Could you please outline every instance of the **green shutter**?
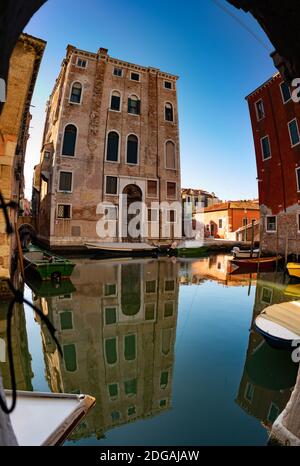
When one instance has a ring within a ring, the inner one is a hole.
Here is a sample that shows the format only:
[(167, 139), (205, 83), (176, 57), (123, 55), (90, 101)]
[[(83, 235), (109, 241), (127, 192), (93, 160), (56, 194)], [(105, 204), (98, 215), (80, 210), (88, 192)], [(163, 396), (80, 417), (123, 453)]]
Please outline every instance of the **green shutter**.
[(105, 342), (105, 349), (106, 359), (108, 364), (113, 364), (117, 362), (117, 353), (116, 338), (110, 338), (112, 339), (107, 339)]
[(128, 395), (133, 395), (137, 394), (137, 380), (136, 378), (124, 382), (124, 386), (125, 394)]
[(61, 330), (66, 330), (71, 329), (73, 328), (72, 317), (72, 312), (70, 311), (65, 311), (60, 313), (60, 318)]
[(126, 335), (125, 338), (124, 356), (126, 360), (134, 360), (136, 357), (136, 339), (135, 335)]
[(63, 351), (65, 366), (67, 371), (72, 372), (76, 371), (77, 369), (76, 350), (76, 348), (74, 344), (70, 344), (68, 345), (64, 345), (63, 347)]

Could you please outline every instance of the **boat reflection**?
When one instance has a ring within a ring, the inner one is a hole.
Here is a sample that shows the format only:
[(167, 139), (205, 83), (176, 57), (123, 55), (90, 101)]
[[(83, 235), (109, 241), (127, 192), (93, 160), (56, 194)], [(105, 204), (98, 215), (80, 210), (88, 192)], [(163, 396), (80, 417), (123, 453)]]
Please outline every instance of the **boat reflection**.
[(178, 306), (178, 263), (165, 259), (140, 261), (124, 259), (113, 261), (92, 261), (78, 260), (72, 278), (76, 291), (58, 296), (36, 297), (35, 304), (41, 307), (58, 330), (57, 336), (63, 350), (62, 360), (44, 324), (40, 321), (47, 379), (50, 388), (53, 392), (86, 393), (96, 397), (96, 406), (70, 438), (74, 440), (94, 436), (101, 439), (107, 430), (127, 423), (157, 415), (171, 407), (174, 354)]
[[(260, 420), (269, 433), (271, 433), (272, 426), (280, 414), (285, 408), (290, 399), (296, 383), (299, 365), (293, 362), (289, 351), (275, 349), (270, 347), (265, 341), (262, 336), (251, 329), (249, 339), (244, 371), (242, 376), (236, 401), (239, 406), (250, 415)], [(283, 273), (261, 273), (258, 276), (252, 320), (252, 326), (255, 319), (268, 305), (289, 301), (293, 299), (291, 295), (286, 293), (287, 288), (286, 277)], [(295, 294), (294, 299), (299, 299), (300, 297)], [(298, 414), (300, 418), (300, 408)]]

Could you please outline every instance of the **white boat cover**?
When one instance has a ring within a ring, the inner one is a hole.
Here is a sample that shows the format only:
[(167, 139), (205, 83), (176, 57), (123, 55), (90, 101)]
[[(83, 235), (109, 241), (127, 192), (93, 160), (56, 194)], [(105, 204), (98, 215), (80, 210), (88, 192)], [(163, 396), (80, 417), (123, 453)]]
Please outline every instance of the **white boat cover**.
[(265, 319), (273, 322), (282, 326), (286, 328), (300, 337), (300, 300), (296, 300), (298, 301), (286, 302), (272, 305), (266, 308), (261, 315)]

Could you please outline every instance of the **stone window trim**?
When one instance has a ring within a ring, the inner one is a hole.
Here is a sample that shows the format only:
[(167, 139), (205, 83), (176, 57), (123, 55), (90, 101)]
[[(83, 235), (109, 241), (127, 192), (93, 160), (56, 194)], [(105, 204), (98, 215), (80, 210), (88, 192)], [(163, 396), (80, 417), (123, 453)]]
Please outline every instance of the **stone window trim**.
[[(176, 224), (177, 222), (177, 213), (176, 209), (167, 209), (167, 214), (166, 223), (171, 224)], [(173, 220), (171, 217), (171, 212), (173, 212)]]
[[(72, 205), (71, 203), (61, 202), (57, 202), (56, 213), (56, 219), (59, 220), (68, 220), (72, 219)], [(59, 217), (58, 214), (58, 206), (60, 205), (69, 206), (70, 208), (70, 217)], [(73, 181), (73, 177), (72, 175), (72, 179)], [(63, 169), (62, 171), (64, 171)]]
[[(118, 324), (118, 306), (114, 304), (110, 305), (105, 305), (103, 309), (104, 313), (103, 311), (104, 326), (107, 327), (112, 327), (110, 326)], [(106, 310), (108, 309), (114, 309), (116, 313), (116, 322), (114, 323), (107, 323), (106, 320)]]
[[(140, 140), (139, 136), (135, 133), (131, 132), (126, 137), (126, 141), (125, 152), (126, 150), (125, 157), (125, 164), (127, 165), (134, 166), (138, 166), (140, 163)], [(137, 163), (133, 163), (127, 162), (128, 141), (128, 138), (131, 136), (135, 136), (137, 139)]]
[[(117, 365), (119, 361), (119, 347), (118, 349), (119, 343), (119, 337), (117, 336), (109, 336), (103, 339), (103, 352), (105, 359), (105, 364), (108, 366), (112, 367)], [(108, 340), (116, 340), (116, 362), (112, 363), (110, 363), (107, 361), (106, 346), (106, 341)]]
[[(74, 174), (72, 170), (66, 169), (60, 169), (58, 172), (58, 192), (62, 193), (66, 193), (70, 194), (73, 193)], [(72, 177), (71, 178), (71, 190), (60, 190), (59, 187), (60, 181), (60, 177), (62, 172), (71, 173)], [(60, 203), (63, 204), (63, 202)]]
[[(300, 136), (298, 122), (296, 117), (289, 121), (287, 126), (288, 126), (289, 135), (291, 144), (292, 149), (300, 144)], [(294, 122), (296, 122), (296, 126), (298, 134), (299, 140), (297, 143), (293, 143), (292, 139), (292, 135), (291, 131), (290, 124)]]
[(75, 347), (76, 363), (76, 369), (73, 371), (69, 371), (66, 366), (65, 362), (65, 358), (63, 356), (64, 361), (63, 362), (64, 364), (64, 368), (66, 372), (78, 373), (79, 369), (78, 359), (77, 354), (78, 356), (77, 348), (77, 344), (73, 342), (65, 342), (65, 344), (63, 346), (63, 355), (64, 353), (64, 347), (66, 346), (73, 345)]
[(64, 333), (68, 331), (70, 332), (71, 331), (75, 330), (74, 322), (73, 311), (70, 309), (63, 309), (58, 311), (59, 317), (61, 316), (59, 315), (65, 312), (69, 312), (71, 313), (72, 327), (71, 329), (67, 329), (63, 330), (61, 327), (61, 320), (60, 323), (60, 330), (64, 332)]
[[(120, 386), (119, 382), (111, 382), (107, 384), (107, 389), (108, 397), (110, 402), (114, 401), (119, 398), (120, 390)], [(117, 395), (113, 397), (111, 397), (109, 390), (109, 386), (112, 385), (116, 385), (117, 387), (118, 395)]]
[[(84, 57), (77, 56), (76, 59), (76, 67), (82, 69), (86, 69), (88, 66), (88, 60)], [(82, 63), (85, 63), (85, 65), (83, 66), (79, 64), (81, 60)]]
[[(114, 196), (118, 196), (119, 192), (119, 177), (114, 174), (113, 175), (107, 174), (105, 176), (105, 181), (104, 179), (105, 185), (104, 183), (105, 190), (104, 192), (105, 196), (113, 197)], [(114, 194), (107, 193), (106, 190), (107, 177), (112, 177), (117, 178), (117, 192)]]
[[(265, 286), (266, 287), (262, 287), (260, 298), (260, 300), (262, 304), (266, 304), (271, 305), (273, 298), (273, 289)], [(270, 292), (270, 299), (269, 301), (265, 299), (264, 300), (264, 295), (265, 291)]]
[[(141, 74), (138, 72), (134, 71), (130, 71), (130, 80), (134, 82), (141, 82)], [(133, 80), (132, 75), (138, 75), (139, 77), (138, 79), (134, 79)]]
[[(70, 104), (75, 105), (80, 105), (82, 104), (83, 92), (83, 85), (81, 81), (79, 80), (74, 80), (70, 85), (70, 89), (69, 98), (68, 100)], [(72, 93), (73, 89), (73, 86), (76, 84), (80, 84), (81, 86), (80, 102), (75, 102), (71, 100)]]
[(292, 100), (292, 94), (290, 91), (290, 98), (286, 100), (285, 99), (282, 87), (284, 86), (282, 85), (288, 84), (284, 81), (282, 81), (279, 85), (281, 95), (283, 104), (285, 105), (286, 104)]
[[(151, 178), (147, 179), (146, 187), (146, 191), (147, 197), (155, 199), (157, 199), (159, 195), (159, 184), (157, 179), (151, 179), (153, 178), (149, 179)], [(156, 182), (156, 187), (157, 187), (156, 191), (156, 195), (151, 195), (148, 191), (148, 181), (152, 181)]]
[(138, 108), (138, 113), (133, 113), (128, 111), (128, 108), (127, 110), (127, 114), (135, 117), (139, 117), (141, 114), (141, 101), (140, 96), (136, 93), (130, 93), (132, 94), (128, 94), (128, 98), (127, 101), (132, 100), (130, 99), (135, 98), (137, 102)]
[[(271, 233), (273, 234), (277, 232), (277, 216), (275, 215), (267, 215), (265, 220), (266, 224), (265, 225), (266, 231), (267, 233)], [(268, 227), (268, 218), (275, 218), (275, 229), (273, 230), (269, 230)]]
[[(177, 169), (177, 146), (174, 140), (170, 139), (169, 139), (165, 141), (164, 148), (164, 153), (165, 169), (167, 170), (176, 171)], [(175, 167), (173, 168), (167, 166), (167, 144), (170, 142), (174, 144), (175, 158)]]
[[(105, 163), (114, 164), (119, 164), (120, 162), (120, 158), (121, 140), (121, 136), (119, 131), (113, 128), (110, 128), (107, 132), (106, 136), (105, 149)], [(107, 160), (108, 142), (108, 137), (111, 132), (113, 132), (117, 133), (119, 137), (118, 146), (118, 159), (117, 161)]]
[[(164, 114), (163, 116), (165, 123), (174, 125), (175, 123), (175, 118), (174, 111), (175, 107), (173, 103), (169, 101), (165, 101), (164, 104)], [(172, 119), (166, 119), (166, 112), (167, 106), (171, 106), (171, 113)]]
[[(174, 90), (174, 83), (172, 81), (164, 80), (164, 84), (163, 85), (164, 89), (169, 90)], [(170, 84), (170, 87), (167, 87), (166, 84), (166, 82), (169, 86)]]
[[(117, 113), (121, 113), (122, 111), (122, 92), (118, 89), (112, 89), (110, 93), (109, 102), (109, 111)], [(112, 97), (114, 92), (119, 93), (120, 97), (120, 106), (119, 110), (112, 109), (111, 106)]]
[(300, 167), (296, 167), (295, 171), (296, 173), (296, 178), (297, 188), (297, 192), (300, 193)]
[[(261, 138), (260, 139), (261, 151), (262, 157), (262, 161), (264, 162), (271, 159), (272, 158), (272, 154), (270, 140), (269, 135), (266, 135)], [(270, 152), (270, 155), (268, 157), (264, 157), (263, 142), (266, 138), (268, 141), (269, 148)]]
[[(122, 68), (121, 68), (117, 66), (113, 66), (112, 69), (112, 74), (114, 77), (123, 78), (124, 73)], [(115, 73), (115, 70), (120, 70), (121, 72), (121, 74), (116, 73), (118, 72)]]
[[(175, 200), (177, 199), (177, 183), (176, 181), (168, 180), (165, 182), (166, 192), (166, 199)], [(175, 185), (175, 195), (170, 197), (169, 195), (168, 197), (168, 183), (174, 183)]]
[[(124, 334), (123, 337), (123, 359), (127, 364), (134, 363), (137, 361), (138, 353), (138, 336), (137, 332), (131, 332), (127, 334)], [(125, 341), (126, 337), (131, 337), (134, 336), (135, 338), (135, 357), (132, 359), (126, 359), (125, 354)]]
[[(147, 210), (147, 221), (150, 223), (159, 223), (159, 208), (148, 207)], [(155, 217), (157, 219), (151, 218), (155, 216)], [(150, 213), (151, 217), (150, 219), (149, 214)], [(154, 213), (155, 211), (155, 214), (152, 214), (152, 212)], [(151, 214), (150, 212), (148, 211), (151, 211)]]
[[(259, 121), (263, 120), (266, 116), (264, 107), (264, 103), (262, 98), (261, 98), (256, 101), (255, 101), (254, 105), (256, 114), (257, 121)], [(262, 105), (262, 116), (259, 115), (259, 110), (258, 105), (261, 101)]]
[[(110, 298), (114, 298), (118, 296), (117, 289), (117, 283), (115, 282), (106, 282), (108, 283), (103, 283), (103, 297), (106, 299)], [(115, 290), (116, 290), (114, 294), (108, 294), (110, 295), (105, 294), (105, 287), (108, 286), (115, 286)]]
[[(61, 157), (65, 157), (69, 159), (77, 157), (76, 156), (76, 149), (78, 137), (78, 126), (73, 122), (68, 122), (64, 125), (62, 133), (61, 146), (61, 151), (60, 155)], [(74, 155), (67, 155), (63, 154), (64, 139), (66, 127), (69, 125), (73, 125), (76, 129), (76, 136), (74, 150)]]
[[(144, 303), (144, 318), (145, 322), (155, 322), (157, 313), (157, 306), (156, 302), (149, 301)], [(151, 319), (147, 319), (147, 306), (150, 306), (148, 305), (153, 305), (153, 318)]]

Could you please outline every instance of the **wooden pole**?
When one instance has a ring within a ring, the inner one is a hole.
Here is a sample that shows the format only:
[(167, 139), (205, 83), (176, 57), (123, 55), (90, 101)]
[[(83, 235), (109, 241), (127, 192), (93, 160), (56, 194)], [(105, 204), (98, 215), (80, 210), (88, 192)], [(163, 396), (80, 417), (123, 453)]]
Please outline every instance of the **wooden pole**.
[(285, 252), (285, 265), (287, 264), (288, 258), (288, 243), (289, 239), (288, 236), (288, 232), (286, 233), (286, 237)]
[(15, 230), (16, 238), (17, 242), (18, 256), (21, 272), (21, 274), (24, 281), (25, 279), (24, 266), (23, 257), (23, 253), (22, 249), (21, 244), (19, 233), (17, 226), (17, 224), (15, 221)]
[(252, 220), (251, 231), (251, 245), (250, 258), (254, 257), (253, 256), (254, 240), (254, 226), (255, 220)]
[(279, 226), (277, 223), (276, 236), (276, 273), (278, 270), (278, 261), (279, 245)]

